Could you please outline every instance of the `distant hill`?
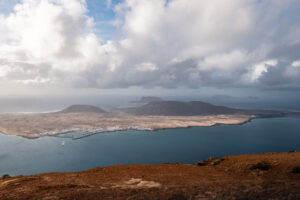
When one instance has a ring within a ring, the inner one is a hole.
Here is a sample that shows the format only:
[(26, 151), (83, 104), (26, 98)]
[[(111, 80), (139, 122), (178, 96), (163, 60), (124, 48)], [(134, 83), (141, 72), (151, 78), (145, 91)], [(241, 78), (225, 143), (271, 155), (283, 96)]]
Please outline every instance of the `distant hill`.
[(225, 114), (233, 114), (238, 113), (243, 111), (241, 110), (227, 107), (223, 106), (218, 106), (203, 102), (199, 101), (184, 102), (176, 101), (154, 101), (140, 107), (129, 108), (123, 109), (124, 112), (135, 115), (157, 115), (174, 116), (179, 115), (177, 116), (200, 115), (204, 115)]
[(163, 101), (163, 99), (159, 97), (149, 96), (143, 96), (145, 97), (141, 97), (140, 100), (130, 102), (133, 103), (146, 103), (155, 102), (160, 101), (158, 102)]
[(96, 106), (88, 105), (72, 105), (61, 111), (58, 113), (80, 113), (84, 112), (97, 113), (107, 113), (106, 111)]
[(127, 108), (122, 109), (123, 112), (134, 115), (149, 115), (172, 116), (183, 116), (206, 115), (230, 114), (232, 114), (256, 115), (256, 116), (261, 118), (280, 117), (300, 117), (300, 113), (298, 112), (285, 111), (265, 110), (256, 110), (240, 109), (232, 108), (224, 106), (219, 106), (204, 102), (200, 101), (183, 102), (177, 101), (155, 101), (139, 107), (135, 107)]
[[(154, 101), (142, 106), (119, 109), (117, 110), (124, 112), (128, 114), (137, 115), (146, 115), (169, 116), (185, 116), (208, 115), (231, 114), (236, 114), (255, 115), (260, 118), (279, 117), (289, 116), (294, 117), (300, 117), (300, 113), (298, 112), (283, 111), (261, 110), (253, 110), (239, 109), (222, 106), (219, 106), (204, 102), (200, 101), (183, 102), (179, 101)], [(104, 110), (96, 106), (88, 105), (73, 105), (57, 113), (109, 113)]]

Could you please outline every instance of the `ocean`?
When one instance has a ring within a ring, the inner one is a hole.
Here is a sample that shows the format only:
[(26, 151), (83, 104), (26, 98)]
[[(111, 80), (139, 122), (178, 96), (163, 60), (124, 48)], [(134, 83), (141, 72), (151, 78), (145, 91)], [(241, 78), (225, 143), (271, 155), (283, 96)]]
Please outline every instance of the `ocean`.
[(210, 127), (196, 127), (188, 128), (168, 129), (156, 131), (125, 131), (105, 133), (98, 134), (76, 140), (70, 138), (50, 137), (45, 137), (37, 139), (28, 139), (17, 136), (0, 134), (0, 176), (5, 174), (14, 175), (28, 175), (49, 172), (64, 172), (79, 171), (101, 166), (137, 164), (182, 163), (187, 163), (191, 164), (210, 157), (219, 157), (229, 155), (260, 153), (271, 152), (283, 152), (293, 150), (300, 150), (300, 118), (270, 118), (268, 119), (255, 119), (248, 123), (241, 125), (221, 125)]

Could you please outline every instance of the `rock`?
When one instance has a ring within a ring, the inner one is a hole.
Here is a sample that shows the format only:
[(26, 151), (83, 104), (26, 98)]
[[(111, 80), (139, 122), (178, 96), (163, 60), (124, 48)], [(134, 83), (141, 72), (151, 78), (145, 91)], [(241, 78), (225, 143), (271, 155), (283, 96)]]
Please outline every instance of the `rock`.
[(196, 164), (199, 166), (214, 166), (219, 164), (225, 160), (224, 158), (212, 158), (202, 161), (200, 161)]
[(292, 173), (300, 173), (300, 166), (297, 166), (292, 169)]
[(196, 164), (199, 166), (206, 166), (207, 165), (204, 161), (200, 161)]
[(256, 164), (253, 164), (250, 168), (250, 170), (257, 170), (255, 169), (261, 170), (265, 170), (266, 171), (270, 169), (271, 167), (271, 165), (267, 162), (263, 161)]

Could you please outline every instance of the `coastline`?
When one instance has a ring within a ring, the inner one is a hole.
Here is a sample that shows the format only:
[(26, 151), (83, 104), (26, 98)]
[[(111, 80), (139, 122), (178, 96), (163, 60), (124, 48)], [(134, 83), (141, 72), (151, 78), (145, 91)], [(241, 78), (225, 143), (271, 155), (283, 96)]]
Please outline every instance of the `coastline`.
[[(23, 131), (21, 126), (15, 125), (14, 128), (16, 127), (22, 131), (15, 132), (13, 128), (11, 132), (9, 129), (1, 127), (1, 118), (0, 121), (0, 133), (7, 135), (13, 135), (22, 137), (28, 139), (37, 139), (43, 137), (56, 137), (71, 133), (80, 135), (77, 137), (69, 137), (75, 139), (79, 139), (97, 134), (114, 132), (123, 131), (148, 131), (153, 132), (161, 130), (170, 129), (186, 128), (197, 127), (210, 127), (222, 125), (242, 125), (250, 122), (255, 119), (278, 118), (299, 118), (299, 115), (293, 116), (294, 115), (272, 116), (246, 115), (220, 115), (198, 116), (144, 116), (140, 122), (136, 116), (128, 115), (112, 115), (119, 120), (116, 121), (112, 120), (111, 122), (107, 123), (103, 126), (95, 126), (92, 122), (89, 126), (82, 128), (78, 128), (76, 123), (72, 123), (72, 128), (65, 128), (57, 129), (56, 126), (52, 127), (53, 130), (47, 132), (43, 131), (39, 132), (30, 132), (31, 127), (34, 131), (35, 127), (34, 126), (30, 127), (31, 123), (27, 124), (30, 128), (29, 130)], [(49, 116), (54, 115), (51, 113), (41, 114), (27, 114), (24, 116), (41, 116), (42, 119), (48, 119), (43, 116)], [(174, 120), (179, 121), (183, 119), (184, 123), (174, 123), (170, 125), (168, 122), (174, 122)], [(87, 115), (90, 117), (99, 117), (94, 114), (83, 113), (83, 116)], [(129, 121), (129, 124), (134, 122), (140, 125), (123, 125)], [(157, 125), (157, 123), (160, 119), (162, 120), (166, 120), (166, 122)], [(132, 120), (122, 121), (124, 117), (133, 118)], [(49, 129), (47, 125), (41, 126), (41, 129)], [(83, 121), (77, 121), (79, 127), (82, 123), (86, 123)], [(81, 115), (81, 113), (74, 113), (75, 117)], [(107, 117), (100, 114), (100, 120), (101, 119)], [(153, 121), (154, 118), (158, 118), (159, 120)], [(15, 115), (17, 116), (23, 115), (19, 113)], [(145, 122), (146, 126), (141, 125)], [(111, 118), (108, 118), (107, 121), (111, 120)], [(57, 126), (61, 126), (59, 122)], [(72, 119), (72, 116), (69, 121), (69, 123)], [(97, 125), (98, 121), (94, 124)], [(199, 121), (195, 121), (196, 118)], [(62, 122), (66, 122), (63, 119)], [(24, 118), (28, 121), (29, 119)], [(223, 122), (218, 122), (221, 120)], [(120, 124), (123, 124), (121, 127)], [(70, 114), (66, 115), (69, 116)]]
[[(70, 133), (77, 134), (81, 133), (83, 135), (73, 139), (78, 139), (96, 134), (107, 133), (111, 132), (124, 131), (134, 131), (138, 130), (149, 131), (157, 131), (167, 129), (187, 128), (194, 127), (208, 127), (222, 125), (240, 125), (251, 122), (251, 120), (255, 119), (260, 117), (252, 115), (217, 115), (213, 116), (155, 116), (145, 117), (144, 121), (146, 122), (146, 125), (127, 125), (120, 126), (119, 124), (124, 124), (121, 117), (119, 123), (114, 121), (110, 122), (109, 124), (102, 127), (92, 124), (88, 127), (80, 128), (76, 127), (77, 125), (73, 123), (72, 126), (74, 126), (69, 128), (65, 128), (58, 129), (54, 127), (53, 130), (46, 132), (30, 132), (30, 130), (22, 131), (22, 126), (16, 124), (14, 127), (18, 127), (21, 131), (14, 131), (14, 129), (4, 128), (0, 126), (0, 133), (8, 135), (14, 135), (23, 137), (27, 139), (37, 139), (43, 137), (55, 137), (66, 134)], [(158, 118), (166, 121), (166, 122), (158, 124), (153, 118)], [(47, 125), (41, 126), (41, 129), (49, 129)], [(174, 122), (174, 120), (181, 122), (179, 123), (167, 123), (170, 122)], [(127, 115), (126, 117), (132, 117), (136, 120), (136, 117)], [(137, 123), (143, 124), (143, 121)], [(25, 118), (27, 122), (29, 120)], [(185, 122), (183, 124), (181, 120)], [(79, 126), (81, 122), (78, 122)], [(33, 116), (31, 115), (25, 115), (28, 116)], [(34, 125), (32, 129), (34, 130)], [(48, 115), (43, 114), (44, 116)]]

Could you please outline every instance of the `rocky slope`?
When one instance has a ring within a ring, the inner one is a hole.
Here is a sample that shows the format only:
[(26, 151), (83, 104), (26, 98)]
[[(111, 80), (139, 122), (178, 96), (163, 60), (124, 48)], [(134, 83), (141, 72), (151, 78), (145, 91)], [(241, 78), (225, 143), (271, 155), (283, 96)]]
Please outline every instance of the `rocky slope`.
[(300, 199), (300, 152), (291, 152), (287, 153), (274, 153), (250, 155), (232, 156), (222, 158), (203, 161), (193, 165), (185, 164), (136, 165), (123, 166), (101, 167), (82, 172), (74, 173), (53, 173), (29, 176), (7, 177), (0, 179), (0, 200), (23, 200), (27, 199), (38, 200), (48, 199), (55, 200), (61, 199), (68, 200), (84, 199), (88, 200), (99, 199), (158, 199), (162, 200), (167, 199), (176, 199), (180, 200), (191, 199), (261, 199)]

